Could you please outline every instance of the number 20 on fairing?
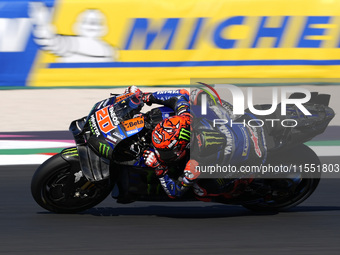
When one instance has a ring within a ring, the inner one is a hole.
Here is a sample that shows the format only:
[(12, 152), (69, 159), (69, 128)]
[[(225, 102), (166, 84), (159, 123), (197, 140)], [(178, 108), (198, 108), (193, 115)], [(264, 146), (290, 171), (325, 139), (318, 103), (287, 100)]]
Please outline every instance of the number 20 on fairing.
[(110, 106), (106, 106), (105, 108), (99, 110), (95, 113), (99, 128), (103, 133), (107, 133), (116, 128), (113, 123), (110, 117), (109, 112), (108, 110)]

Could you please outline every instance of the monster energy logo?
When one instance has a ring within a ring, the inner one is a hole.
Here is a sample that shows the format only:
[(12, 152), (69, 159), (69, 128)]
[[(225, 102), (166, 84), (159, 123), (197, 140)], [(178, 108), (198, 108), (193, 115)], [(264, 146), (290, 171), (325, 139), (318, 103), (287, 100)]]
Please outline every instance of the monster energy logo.
[(209, 131), (203, 131), (202, 133), (205, 141), (205, 145), (207, 146), (212, 145), (220, 145), (224, 143), (225, 139), (219, 132)]
[(99, 153), (103, 155), (104, 157), (108, 158), (110, 149), (111, 148), (107, 145), (99, 142), (100, 146), (99, 147)]
[(190, 134), (191, 134), (189, 130), (182, 128), (180, 131), (179, 135), (179, 139), (185, 140), (186, 141), (190, 141)]
[(68, 149), (64, 149), (62, 152), (63, 155), (71, 157), (72, 156), (78, 156), (78, 153), (77, 148), (70, 148)]

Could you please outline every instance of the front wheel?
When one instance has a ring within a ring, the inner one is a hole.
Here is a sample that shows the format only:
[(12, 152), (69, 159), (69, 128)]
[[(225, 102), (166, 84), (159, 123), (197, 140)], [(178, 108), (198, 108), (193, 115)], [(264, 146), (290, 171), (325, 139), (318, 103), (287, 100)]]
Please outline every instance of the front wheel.
[(61, 155), (57, 154), (42, 164), (36, 171), (32, 179), (31, 186), (31, 192), (34, 199), (41, 207), (49, 211), (57, 213), (77, 213), (89, 209), (103, 201), (110, 193), (112, 189), (112, 186), (109, 180), (104, 180), (100, 182), (93, 183), (87, 180), (82, 174), (80, 167), (79, 162), (75, 161), (72, 164), (63, 159)]

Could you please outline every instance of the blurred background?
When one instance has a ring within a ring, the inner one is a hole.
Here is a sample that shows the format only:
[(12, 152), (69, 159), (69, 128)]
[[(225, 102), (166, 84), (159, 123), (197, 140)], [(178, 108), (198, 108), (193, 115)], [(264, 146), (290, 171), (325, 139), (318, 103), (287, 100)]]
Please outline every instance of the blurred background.
[[(148, 0), (146, 5), (144, 1), (82, 1), (69, 0), (57, 1), (51, 0), (37, 1), (0, 1), (0, 69), (1, 116), (7, 120), (2, 123), (0, 131), (66, 130), (71, 120), (87, 114), (95, 102), (108, 97), (110, 93), (121, 93), (127, 86), (138, 85), (145, 91), (153, 91), (166, 88), (189, 88), (201, 81), (210, 84), (233, 84), (244, 87), (251, 86), (259, 87), (255, 102), (266, 104), (268, 99), (264, 88), (270, 86), (309, 86), (309, 90), (332, 93), (331, 105), (336, 109), (334, 97), (339, 94), (340, 54), (340, 2), (331, 0), (292, 1), (246, 0), (214, 0), (164, 1)], [(331, 125), (338, 125), (337, 116)], [(16, 102), (17, 107), (8, 107)]]
[(147, 2), (135, 0), (125, 1), (112, 0), (88, 1), (67, 0), (59, 1), (50, 0), (40, 1), (1, 1), (0, 16), (0, 57), (1, 61), (0, 84), (1, 88), (36, 87), (104, 86), (149, 85), (190, 85), (190, 79), (227, 79), (233, 83), (239, 83), (239, 79), (248, 84), (339, 84), (340, 2), (333, 0), (274, 0), (240, 0), (212, 0), (164, 1), (148, 0)]

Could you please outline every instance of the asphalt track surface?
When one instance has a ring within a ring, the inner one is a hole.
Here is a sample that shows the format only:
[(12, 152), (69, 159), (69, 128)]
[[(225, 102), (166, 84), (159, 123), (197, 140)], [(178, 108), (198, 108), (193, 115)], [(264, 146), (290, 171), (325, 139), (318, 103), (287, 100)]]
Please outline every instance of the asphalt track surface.
[[(0, 224), (1, 228), (0, 237), (0, 254), (138, 254), (291, 254), (339, 254), (340, 248), (340, 179), (322, 179), (316, 191), (310, 198), (300, 205), (288, 211), (275, 214), (263, 214), (253, 213), (239, 206), (222, 205), (213, 203), (194, 202), (186, 203), (182, 202), (162, 203), (137, 202), (127, 205), (117, 204), (113, 199), (109, 197), (96, 207), (82, 213), (71, 215), (63, 215), (47, 212), (36, 204), (30, 194), (30, 181), (37, 165), (29, 166), (1, 166), (0, 171)], [(322, 163), (333, 163), (338, 162), (338, 158), (332, 157), (322, 157)]]

